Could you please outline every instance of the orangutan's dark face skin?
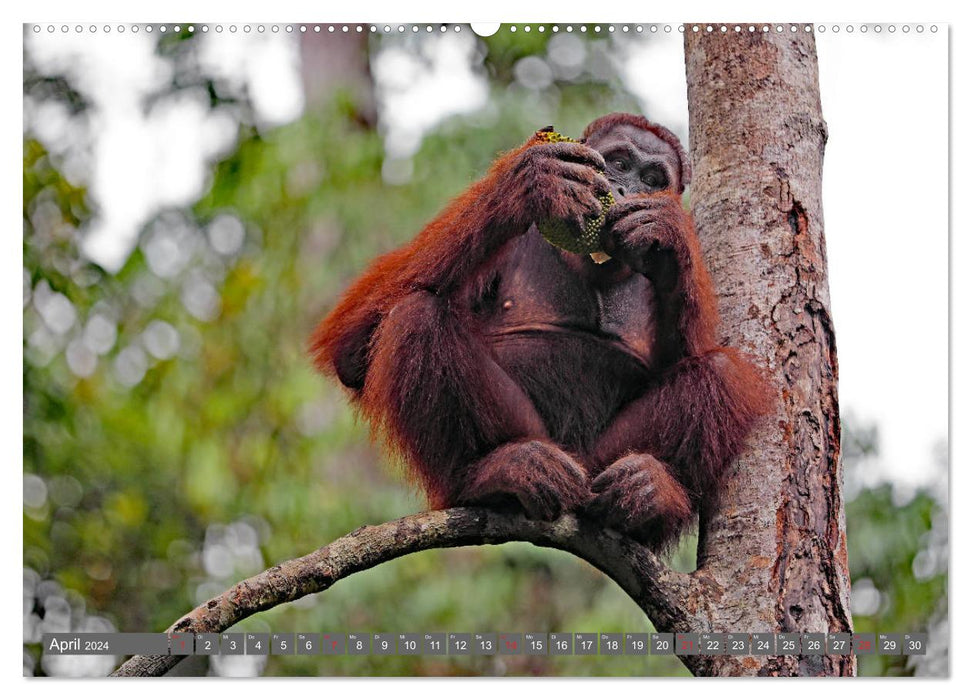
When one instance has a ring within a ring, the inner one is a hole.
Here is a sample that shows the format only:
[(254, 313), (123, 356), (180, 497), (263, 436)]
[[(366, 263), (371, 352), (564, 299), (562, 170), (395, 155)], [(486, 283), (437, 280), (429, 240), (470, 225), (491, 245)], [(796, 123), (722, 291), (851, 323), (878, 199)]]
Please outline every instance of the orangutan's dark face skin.
[(679, 159), (673, 147), (653, 133), (625, 124), (593, 135), (587, 139), (586, 145), (600, 153), (606, 162), (605, 174), (611, 185), (612, 192), (616, 200), (640, 193), (649, 193), (670, 189), (677, 193), (681, 191)]

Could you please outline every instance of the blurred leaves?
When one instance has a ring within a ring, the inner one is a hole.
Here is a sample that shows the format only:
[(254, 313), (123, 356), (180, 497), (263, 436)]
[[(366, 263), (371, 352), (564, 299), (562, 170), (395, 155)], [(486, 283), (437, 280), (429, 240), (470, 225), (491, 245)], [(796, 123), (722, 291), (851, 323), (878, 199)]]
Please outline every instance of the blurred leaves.
[[(929, 490), (919, 490), (911, 495), (901, 495), (890, 483), (881, 483), (874, 487), (862, 488), (846, 506), (847, 540), (852, 586), (851, 606), (855, 631), (896, 633), (929, 632), (938, 647), (943, 642), (944, 665), (946, 669), (946, 643), (938, 626), (947, 619), (948, 548), (946, 508)], [(868, 424), (859, 425), (854, 417), (844, 417), (843, 444), (857, 446), (844, 452), (844, 467), (849, 472), (873, 467), (869, 459), (879, 455), (879, 434), (876, 426)], [(858, 657), (859, 675), (912, 675), (927, 658), (917, 657), (871, 655)], [(942, 660), (936, 659), (931, 661), (937, 668)], [(946, 480), (946, 463), (941, 473)]]

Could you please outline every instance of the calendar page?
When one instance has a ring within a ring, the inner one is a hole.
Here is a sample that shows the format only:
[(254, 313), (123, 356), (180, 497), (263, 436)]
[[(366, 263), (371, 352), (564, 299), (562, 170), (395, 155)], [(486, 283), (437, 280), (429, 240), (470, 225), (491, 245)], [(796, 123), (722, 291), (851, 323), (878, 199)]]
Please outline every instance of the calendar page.
[(323, 8), (306, 22), (178, 22), (29, 21), (23, 25), (23, 676), (411, 677), (948, 676), (949, 25), (943, 23), (329, 22)]

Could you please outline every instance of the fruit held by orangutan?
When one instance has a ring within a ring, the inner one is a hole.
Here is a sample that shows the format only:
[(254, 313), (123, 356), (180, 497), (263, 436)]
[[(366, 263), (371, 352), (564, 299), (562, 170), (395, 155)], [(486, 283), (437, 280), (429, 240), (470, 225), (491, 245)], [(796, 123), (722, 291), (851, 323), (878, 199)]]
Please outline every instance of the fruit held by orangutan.
[[(601, 254), (594, 259), (601, 262), (598, 258), (602, 256), (600, 239), (599, 235), (604, 222), (607, 210), (615, 203), (612, 193), (608, 193), (599, 198), (602, 207), (599, 216), (585, 218), (579, 232), (570, 224), (561, 220), (550, 219), (537, 222), (537, 226), (540, 232), (547, 241), (556, 246), (573, 253), (580, 254)], [(563, 142), (575, 142), (577, 141), (551, 130), (541, 130), (536, 133), (536, 138), (550, 143)]]

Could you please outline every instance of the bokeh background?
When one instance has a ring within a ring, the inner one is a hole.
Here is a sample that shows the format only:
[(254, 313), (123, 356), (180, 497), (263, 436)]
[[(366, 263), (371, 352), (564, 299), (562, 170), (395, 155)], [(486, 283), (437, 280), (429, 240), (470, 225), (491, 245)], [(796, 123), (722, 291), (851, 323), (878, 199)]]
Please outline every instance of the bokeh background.
[[(186, 611), (237, 581), (282, 560), (302, 555), (363, 524), (382, 522), (423, 508), (355, 419), (339, 389), (312, 372), (304, 350), (307, 336), (344, 287), (375, 255), (408, 240), (452, 197), (481, 175), (495, 157), (547, 123), (576, 136), (591, 119), (610, 111), (641, 111), (688, 139), (681, 35), (652, 25), (505, 25), (490, 37), (477, 36), (467, 25), (369, 26), (228, 25), (109, 27), (24, 27), (23, 293), (24, 353), (24, 675), (105, 675), (121, 660), (113, 657), (41, 657), (39, 639), (45, 631), (161, 631)], [(931, 633), (928, 657), (862, 657), (860, 675), (941, 675), (947, 673), (947, 315), (946, 38), (940, 33), (868, 31), (818, 33), (823, 109), (830, 128), (824, 198), (841, 369), (848, 536), (856, 630)], [(266, 612), (236, 626), (235, 631), (653, 631), (641, 612), (614, 583), (575, 557), (522, 544), (419, 553), (346, 579), (324, 594)], [(660, 657), (272, 657), (193, 658), (175, 669), (185, 675), (688, 675), (677, 659)], [(899, 125), (917, 117), (930, 123), (926, 152), (900, 155)], [(681, 571), (694, 568), (694, 540), (689, 538), (670, 558)], [(917, 202), (942, 201), (939, 217)], [(916, 221), (922, 245), (912, 245)]]

